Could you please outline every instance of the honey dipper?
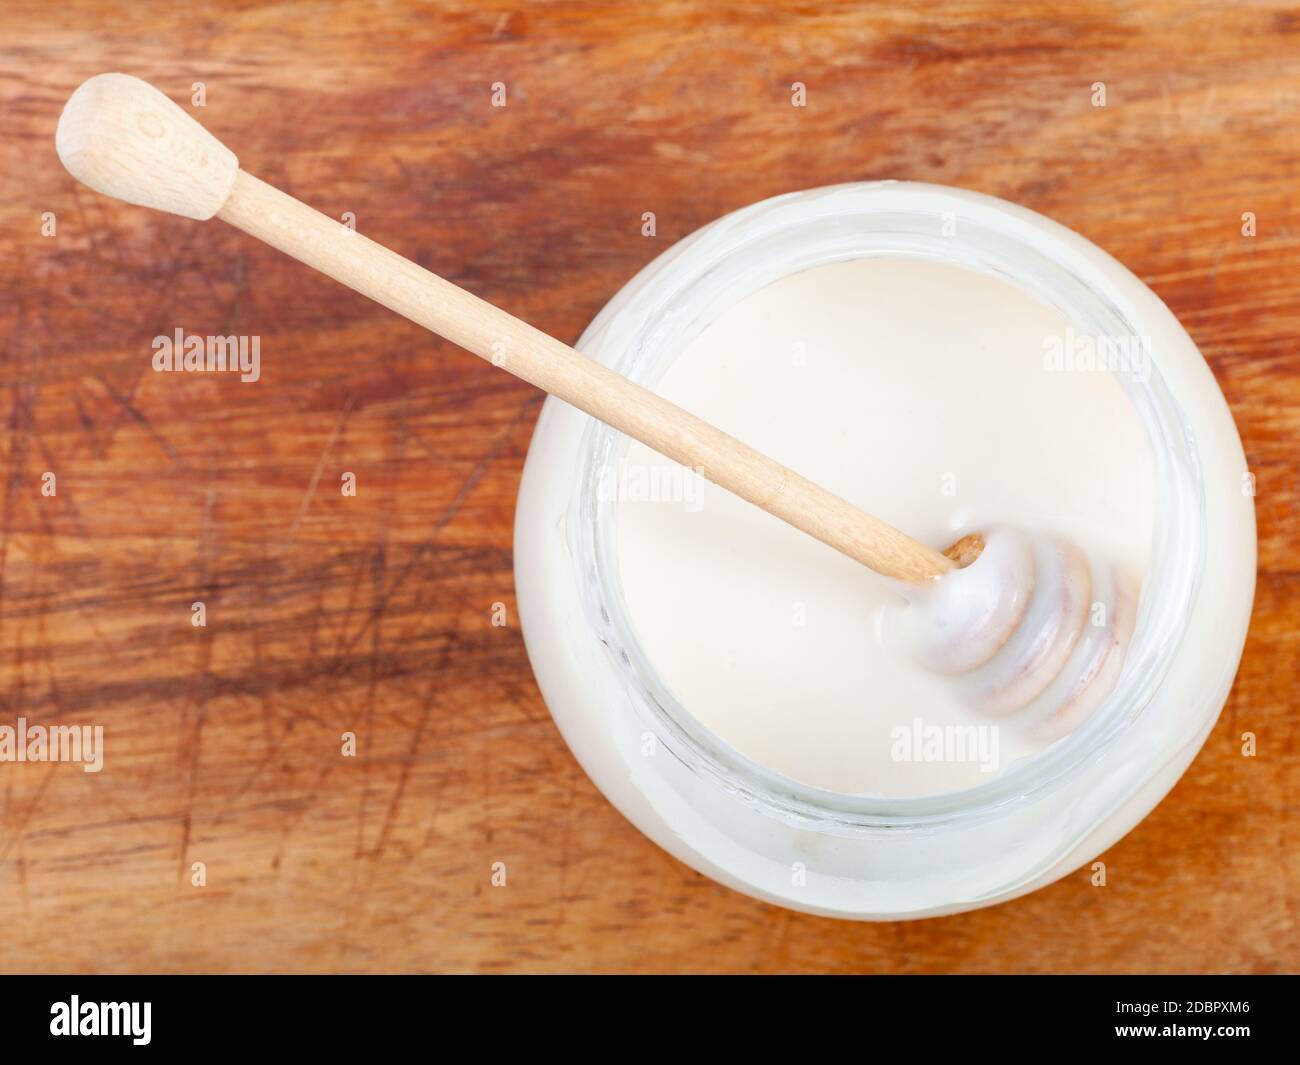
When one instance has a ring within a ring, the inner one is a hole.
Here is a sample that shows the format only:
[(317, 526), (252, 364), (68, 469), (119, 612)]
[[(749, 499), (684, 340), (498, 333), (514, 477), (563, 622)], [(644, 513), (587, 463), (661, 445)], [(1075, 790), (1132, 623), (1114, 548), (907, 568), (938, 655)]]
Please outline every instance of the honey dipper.
[[(974, 705), (990, 714), (1018, 713), (1035, 728), (1062, 735), (1085, 717), (1114, 686), (1137, 608), (1127, 581), (1109, 572), (1096, 580), (1078, 548), (1057, 540), (1036, 540), (1016, 529), (996, 528), (967, 535), (942, 552), (924, 545), (632, 381), (240, 169), (237, 157), (160, 91), (135, 77), (110, 72), (87, 79), (71, 96), (59, 120), (55, 146), (68, 172), (90, 188), (118, 199), (198, 220), (221, 219), (604, 422), (879, 573), (907, 585), (906, 647), (929, 668), (954, 676)], [(1101, 623), (1089, 615), (1100, 604)]]

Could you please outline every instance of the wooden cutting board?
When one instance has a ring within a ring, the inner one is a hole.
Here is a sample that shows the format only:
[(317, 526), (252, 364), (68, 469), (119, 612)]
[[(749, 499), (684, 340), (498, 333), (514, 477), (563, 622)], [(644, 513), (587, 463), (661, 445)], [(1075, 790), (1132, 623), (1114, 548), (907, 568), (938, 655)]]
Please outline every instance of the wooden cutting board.
[[(66, 765), (0, 763), (0, 971), (1279, 971), (1300, 967), (1298, 795), (1300, 319), (1300, 12), (1285, 4), (1018, 4), (717, 6), (686, 1), (484, 9), (479, 3), (291, 6), (9, 2), (0, 9), (0, 460), (0, 722), (100, 723), (107, 733), (101, 774)], [(1123, 260), (1174, 309), (1202, 348), (1232, 406), (1258, 486), (1260, 569), (1252, 631), (1234, 691), (1203, 752), (1164, 804), (1108, 854), (1106, 888), (1080, 874), (993, 910), (911, 924), (853, 925), (787, 913), (720, 888), (654, 848), (602, 799), (567, 752), (540, 698), (517, 630), (511, 562), (514, 498), (540, 395), (236, 232), (115, 204), (74, 185), (54, 156), (53, 131), (63, 100), (85, 76), (114, 68), (152, 80), (236, 148), (246, 168), (568, 341), (641, 265), (722, 212), (780, 192), (835, 182), (892, 177), (961, 185), (1021, 202), (1074, 228)], [(151, 338), (173, 331), (260, 336), (261, 379), (153, 373)], [(340, 757), (342, 733), (356, 733), (357, 758)], [(507, 886), (490, 885), (492, 863), (506, 863)], [(1242, 757), (1242, 733), (1257, 735), (1258, 756)]]

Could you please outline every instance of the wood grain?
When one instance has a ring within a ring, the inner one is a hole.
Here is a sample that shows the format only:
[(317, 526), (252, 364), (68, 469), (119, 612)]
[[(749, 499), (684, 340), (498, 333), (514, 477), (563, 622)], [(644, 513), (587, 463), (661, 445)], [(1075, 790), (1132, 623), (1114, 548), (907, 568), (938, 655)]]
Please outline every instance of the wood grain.
[[(11, 3), (0, 9), (0, 441), (0, 719), (105, 725), (106, 769), (0, 763), (0, 971), (1292, 971), (1300, 967), (1296, 679), (1300, 666), (1298, 435), (1300, 431), (1300, 10), (1282, 4), (964, 3), (899, 7), (824, 4), (370, 5)], [(569, 342), (628, 277), (667, 245), (723, 212), (777, 192), (846, 180), (897, 176), (960, 185), (1020, 201), (1082, 232), (1128, 264), (1175, 310), (1206, 354), (1235, 413), (1258, 485), (1260, 572), (1253, 626), (1235, 690), (1206, 748), (1168, 799), (1108, 855), (1109, 887), (1094, 889), (1083, 874), (994, 910), (911, 924), (856, 926), (782, 912), (715, 886), (655, 849), (602, 800), (568, 754), (539, 698), (514, 621), (510, 521), (538, 393), (235, 232), (114, 204), (74, 185), (56, 161), (52, 131), (64, 99), (85, 76), (115, 68), (149, 79), (182, 103), (204, 82), (203, 123), (233, 144), (248, 169), (469, 289)], [(192, 333), (261, 335), (261, 381), (152, 372), (150, 339), (179, 326)], [(339, 758), (341, 732), (357, 732), (359, 758)], [(1259, 757), (1240, 756), (1242, 732), (1258, 735)], [(507, 863), (508, 886), (489, 885), (493, 861)], [(807, 84), (808, 107), (789, 106), (794, 81)], [(195, 600), (207, 604), (207, 628), (189, 624)], [(505, 603), (511, 625), (490, 625), (493, 603)], [(508, 106), (490, 106), (495, 81), (507, 83)], [(206, 863), (207, 887), (190, 886), (193, 862)], [(656, 212), (657, 236), (640, 236), (644, 211)], [(1107, 83), (1107, 107), (1090, 105), (1095, 81)], [(43, 472), (57, 473), (57, 496), (41, 496)], [(1257, 236), (1241, 235), (1244, 211), (1257, 215)], [(57, 216), (57, 235), (41, 236), (43, 212)], [(356, 497), (339, 492), (346, 471), (357, 474)]]

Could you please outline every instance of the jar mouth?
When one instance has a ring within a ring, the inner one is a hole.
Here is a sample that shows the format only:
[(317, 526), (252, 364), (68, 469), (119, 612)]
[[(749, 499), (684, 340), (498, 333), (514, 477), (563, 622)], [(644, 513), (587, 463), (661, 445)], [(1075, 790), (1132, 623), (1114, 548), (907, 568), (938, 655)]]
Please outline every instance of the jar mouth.
[(1144, 574), (1136, 628), (1117, 684), (1102, 705), (1074, 732), (988, 781), (963, 789), (906, 797), (840, 793), (795, 781), (746, 757), (707, 729), (668, 690), (640, 646), (629, 620), (619, 572), (613, 502), (600, 489), (600, 476), (628, 443), (625, 436), (593, 420), (583, 435), (577, 490), (577, 515), (567, 530), (587, 618), (623, 677), (629, 701), (663, 747), (686, 767), (774, 817), (833, 830), (927, 827), (988, 816), (1056, 789), (1098, 759), (1146, 709), (1167, 673), (1184, 633), (1205, 562), (1205, 499), (1194, 434), (1159, 371), (1160, 338), (1170, 326), (1146, 320), (1097, 264), (1123, 269), (1082, 238), (1032, 212), (993, 198), (935, 186), (893, 181), (835, 186), (767, 199), (719, 219), (674, 246), (644, 269), (600, 313), (578, 344), (584, 352), (634, 380), (650, 386), (673, 358), (726, 308), (784, 276), (838, 261), (890, 257), (937, 261), (994, 276), (1061, 313), (1079, 334), (1150, 341), (1146, 366), (1113, 369), (1143, 424), (1151, 449), (1157, 494), (1147, 570)]

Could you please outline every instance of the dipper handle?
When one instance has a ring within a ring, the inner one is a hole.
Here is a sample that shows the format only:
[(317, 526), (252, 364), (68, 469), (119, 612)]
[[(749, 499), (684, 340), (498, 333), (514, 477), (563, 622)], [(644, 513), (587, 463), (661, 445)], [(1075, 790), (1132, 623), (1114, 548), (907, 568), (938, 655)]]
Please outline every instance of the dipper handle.
[(933, 580), (954, 567), (954, 562), (695, 416), (492, 305), (241, 170), (235, 155), (160, 91), (134, 77), (115, 73), (93, 76), (73, 93), (60, 118), (56, 139), (59, 157), (72, 175), (95, 190), (125, 201), (201, 220), (216, 216), (686, 466), (699, 469), (704, 477), (885, 576), (915, 583)]

